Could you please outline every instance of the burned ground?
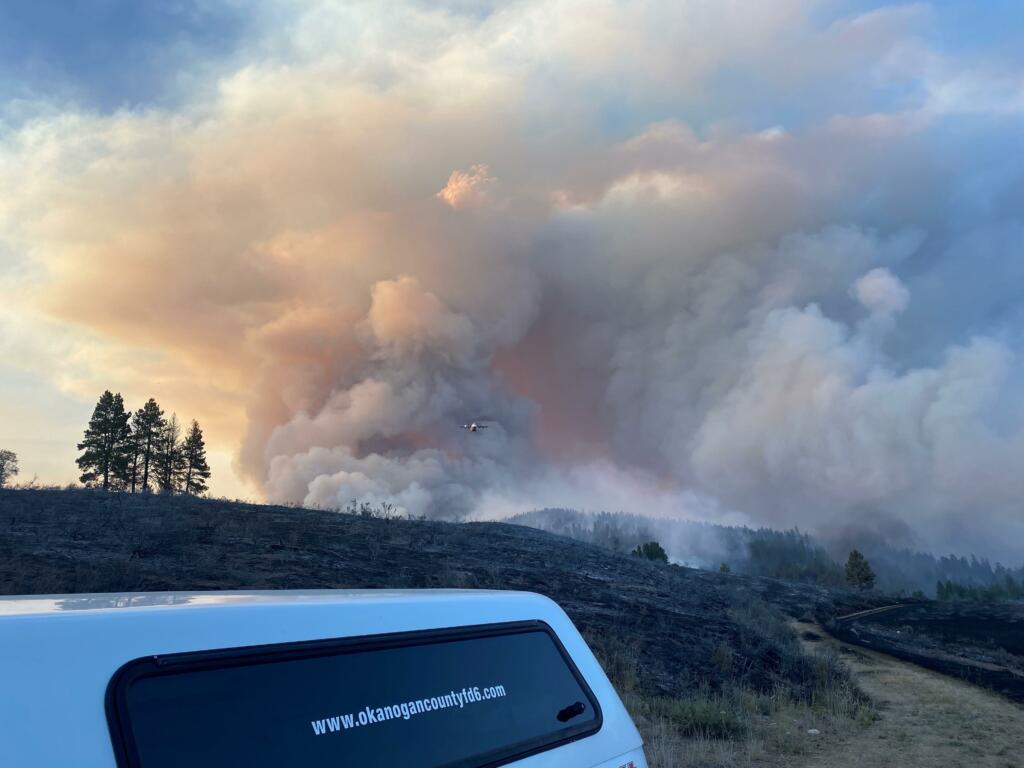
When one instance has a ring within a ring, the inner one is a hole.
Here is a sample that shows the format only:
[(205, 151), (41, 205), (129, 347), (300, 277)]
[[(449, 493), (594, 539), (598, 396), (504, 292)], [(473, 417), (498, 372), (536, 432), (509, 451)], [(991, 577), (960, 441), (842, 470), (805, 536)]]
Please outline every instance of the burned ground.
[(640, 688), (657, 695), (676, 695), (699, 688), (717, 689), (735, 683), (767, 692), (781, 684), (799, 695), (812, 672), (772, 616), (778, 611), (828, 620), (832, 615), (879, 606), (879, 597), (656, 564), (522, 526), (488, 523), (451, 523), (392, 519), (184, 497), (114, 494), (80, 490), (0, 490), (0, 593), (23, 594), (141, 591), (318, 588), (486, 588), (528, 590), (548, 595), (560, 603), (603, 658), (631, 667)]

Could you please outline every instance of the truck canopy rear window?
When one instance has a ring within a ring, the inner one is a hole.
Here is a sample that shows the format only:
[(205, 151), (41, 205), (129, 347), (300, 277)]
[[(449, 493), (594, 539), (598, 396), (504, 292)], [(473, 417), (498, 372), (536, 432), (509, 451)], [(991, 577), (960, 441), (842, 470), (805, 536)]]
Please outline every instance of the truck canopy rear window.
[(119, 765), (134, 768), (168, 768), (243, 765), (249, 768), (368, 766), (478, 767), (499, 765), (597, 732), (602, 715), (595, 698), (552, 631), (542, 622), (530, 622), (483, 627), (152, 657), (129, 663), (113, 677), (108, 692), (108, 717)]

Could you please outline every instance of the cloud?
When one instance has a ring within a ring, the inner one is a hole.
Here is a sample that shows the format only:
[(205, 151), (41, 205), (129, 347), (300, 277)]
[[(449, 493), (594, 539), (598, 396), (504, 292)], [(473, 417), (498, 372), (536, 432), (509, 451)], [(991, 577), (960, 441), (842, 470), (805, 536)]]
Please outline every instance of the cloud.
[(951, 348), (935, 367), (894, 371), (871, 341), (828, 319), (813, 305), (803, 310), (788, 308), (770, 312), (759, 329), (735, 385), (706, 416), (694, 439), (693, 464), (702, 486), (715, 488), (719, 498), (742, 508), (756, 505), (805, 528), (820, 527), (825, 520), (848, 519), (866, 513), (877, 520), (901, 521), (916, 529), (916, 538), (894, 543), (940, 545), (970, 527), (975, 541), (979, 531), (1019, 529), (1019, 524), (1003, 513), (1024, 490), (1011, 468), (1022, 448), (1020, 420), (999, 424), (1008, 415), (999, 407), (1010, 381), (1019, 380), (1022, 369), (1019, 356), (999, 342), (981, 337)]
[(870, 311), (882, 314), (892, 314), (900, 312), (906, 308), (910, 297), (908, 291), (901, 281), (886, 268), (874, 268), (856, 281), (851, 290), (852, 295), (865, 307)]
[[(535, 505), (606, 507), (831, 531), (868, 519), (916, 544), (1012, 557), (1020, 488), (1012, 467), (1024, 459), (1024, 414), (1018, 400), (1024, 307), (1015, 283), (1024, 186), (1016, 112), (992, 104), (1014, 89), (1014, 73), (976, 54), (944, 51), (928, 30), (941, 9), (900, 5), (840, 19), (819, 3), (787, 0), (774, 4), (597, 3), (582, 17), (573, 3), (521, 2), (474, 14), (456, 6), (299, 3), (262, 8), (237, 63), (173, 108), (46, 111), (0, 138), (0, 252), (18, 260), (0, 279), (20, 309), (3, 317), (10, 357), (69, 391), (113, 385), (135, 400), (150, 396), (212, 425), (210, 440), (237, 453), (236, 470), (266, 499), (336, 508), (354, 500), (394, 502), (410, 513), (442, 517), (490, 516)], [(979, 102), (961, 108), (955, 70), (985, 82)], [(494, 427), (468, 436), (457, 424), (486, 417)]]
[(489, 199), (488, 190), (493, 184), (495, 179), (489, 175), (489, 167), (484, 164), (479, 164), (470, 167), (468, 171), (453, 171), (445, 187), (436, 196), (455, 209), (483, 206)]

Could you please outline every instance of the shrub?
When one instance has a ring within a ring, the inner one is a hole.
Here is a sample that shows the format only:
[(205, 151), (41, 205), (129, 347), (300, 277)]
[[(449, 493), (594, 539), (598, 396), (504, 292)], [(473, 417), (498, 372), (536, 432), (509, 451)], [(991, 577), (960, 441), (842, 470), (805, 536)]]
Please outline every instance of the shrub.
[(637, 557), (657, 562), (668, 563), (668, 557), (666, 552), (660, 544), (655, 541), (651, 541), (639, 545), (633, 550), (632, 554)]
[(19, 471), (18, 464), (18, 460), (16, 454), (12, 451), (4, 449), (0, 449), (0, 487), (4, 486), (8, 480), (17, 475)]
[(687, 698), (648, 697), (641, 700), (639, 709), (646, 718), (667, 721), (678, 735), (688, 737), (698, 737), (714, 739), (736, 739), (745, 736), (748, 730), (748, 717), (728, 696), (703, 692)]

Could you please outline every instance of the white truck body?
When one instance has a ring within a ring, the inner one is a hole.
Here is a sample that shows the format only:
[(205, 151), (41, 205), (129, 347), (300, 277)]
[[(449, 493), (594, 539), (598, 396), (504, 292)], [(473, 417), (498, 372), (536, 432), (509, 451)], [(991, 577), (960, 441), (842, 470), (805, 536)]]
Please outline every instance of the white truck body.
[[(159, 593), (0, 597), (0, 766), (63, 768), (110, 768), (161, 763), (136, 757), (130, 762), (115, 746), (117, 739), (107, 720), (114, 718), (110, 697), (117, 698), (114, 676), (131, 661), (146, 666), (148, 659), (222, 649), (274, 648), (320, 641), (442, 631), (453, 628), (541, 623), (550, 629), (584, 681), (596, 710), (595, 731), (521, 757), (505, 757), (478, 765), (513, 765), (525, 768), (646, 768), (641, 738), (614, 689), (578, 631), (559, 606), (547, 598), (531, 593), (472, 590), (320, 590), (302, 591)], [(344, 733), (321, 734), (328, 719), (302, 722), (303, 736), (336, 749), (340, 764), (378, 764), (345, 761)], [(437, 724), (455, 713), (422, 713), (372, 730), (398, 740), (410, 722)], [(279, 718), (288, 723), (290, 701), (281, 700)], [(516, 691), (517, 679), (497, 681)], [(490, 704), (482, 701), (473, 712), (483, 713)], [(174, 728), (173, 710), (166, 727)], [(233, 703), (221, 702), (228, 712)], [(252, 734), (265, 740), (272, 735)]]

